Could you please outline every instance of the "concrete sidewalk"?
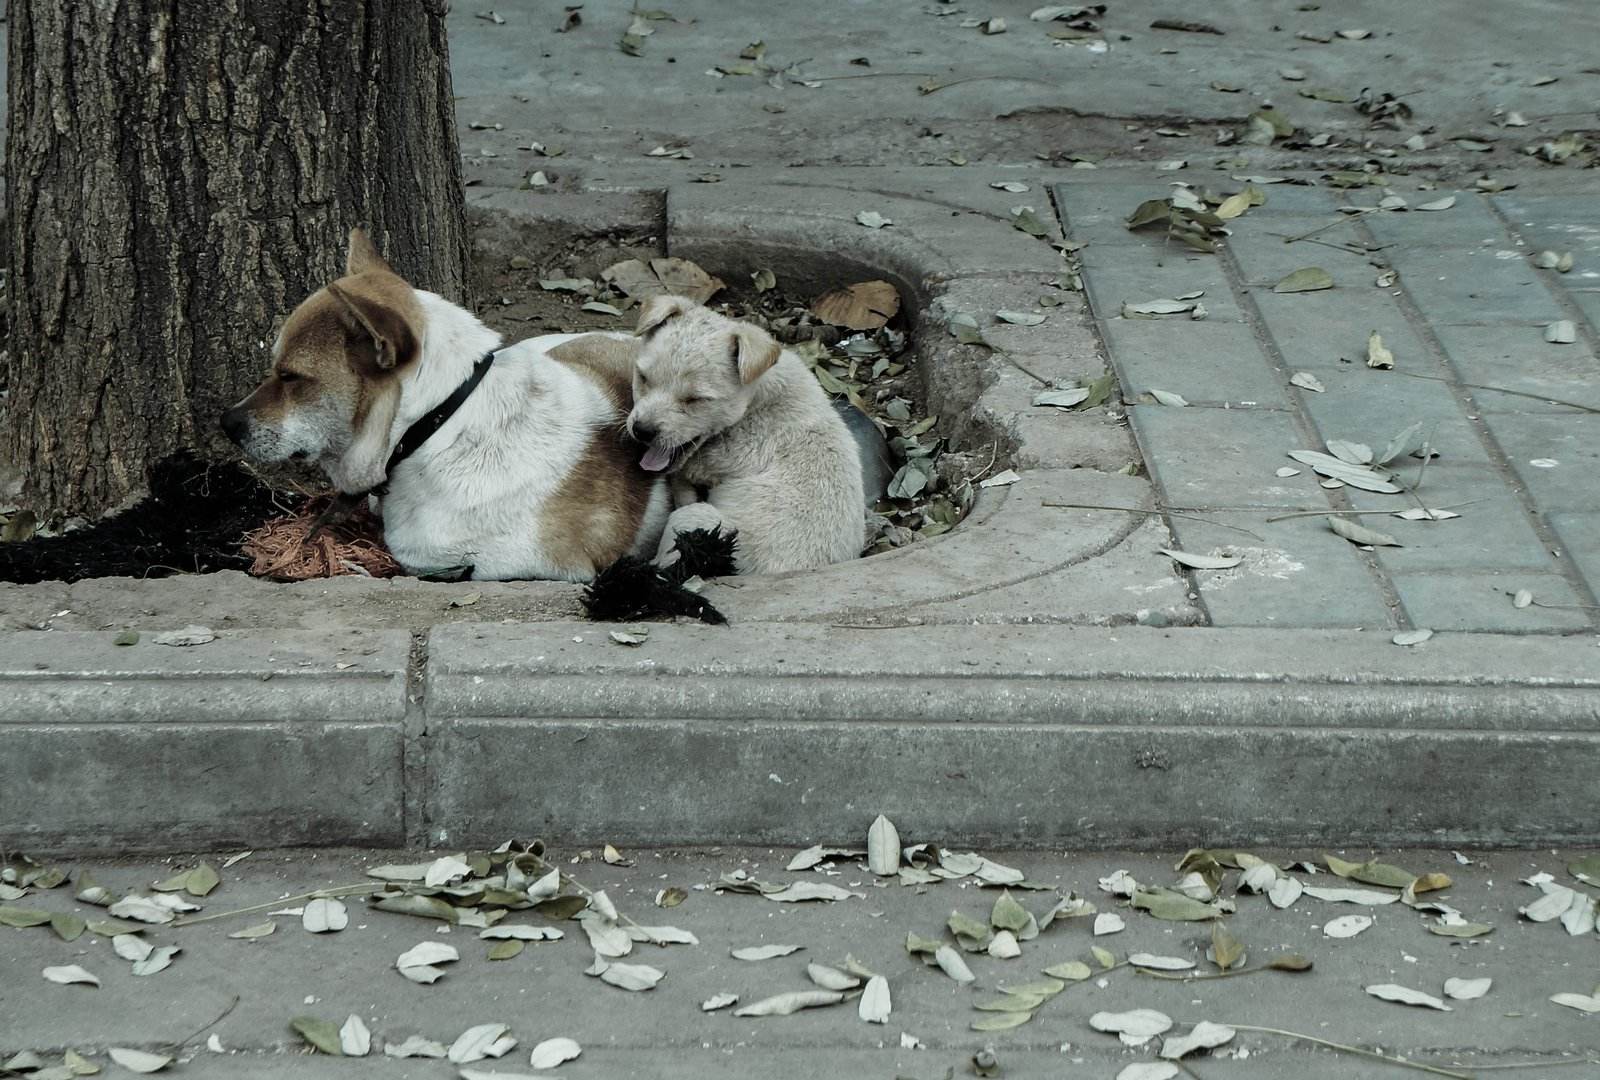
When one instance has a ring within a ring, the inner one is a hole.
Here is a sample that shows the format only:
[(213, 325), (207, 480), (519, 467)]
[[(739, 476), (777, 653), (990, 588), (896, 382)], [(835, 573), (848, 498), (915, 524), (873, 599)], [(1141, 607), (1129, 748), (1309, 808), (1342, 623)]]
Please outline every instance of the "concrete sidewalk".
[[(1594, 1018), (1549, 998), (1594, 991), (1593, 932), (1574, 938), (1559, 921), (1532, 923), (1516, 913), (1544, 894), (1519, 880), (1542, 870), (1583, 891), (1564, 869), (1571, 852), (1470, 854), (1467, 866), (1447, 851), (1383, 852), (1383, 861), (1416, 873), (1447, 873), (1455, 885), (1420, 898), (1459, 911), (1461, 921), (1494, 927), (1487, 937), (1453, 938), (1428, 932), (1441, 915), (1392, 902), (1396, 893), (1293, 867), (1281, 873), (1314, 888), (1364, 888), (1381, 906), (1334, 902), (1305, 894), (1282, 910), (1261, 895), (1234, 894), (1241, 872), (1227, 869), (1221, 896), (1237, 909), (1223, 925), (1246, 949), (1246, 969), (1288, 952), (1309, 958), (1312, 970), (1183, 984), (1144, 976), (1126, 966), (1129, 955), (1154, 954), (1210, 972), (1211, 923), (1160, 921), (1099, 884), (1121, 869), (1145, 886), (1174, 885), (1176, 857), (983, 852), (1044, 891), (1014, 888), (1010, 895), (1037, 918), (1072, 893), (1089, 901), (1117, 932), (1095, 934), (1095, 917), (1064, 918), (1021, 944), (1017, 959), (961, 953), (976, 980), (964, 986), (905, 950), (907, 933), (956, 945), (945, 924), (954, 911), (988, 925), (1003, 891), (966, 878), (913, 886), (875, 877), (854, 857), (829, 857), (818, 870), (786, 870), (794, 849), (623, 850), (634, 866), (607, 866), (593, 852), (553, 851), (553, 862), (637, 923), (688, 930), (698, 943), (663, 947), (637, 943), (618, 963), (651, 965), (666, 976), (649, 992), (628, 992), (584, 974), (595, 958), (582, 925), (515, 910), (502, 923), (550, 927), (565, 935), (495, 962), (473, 928), (375, 909), (347, 892), (348, 928), (309, 934), (295, 914), (310, 891), (365, 883), (370, 866), (432, 860), (422, 852), (259, 851), (225, 870), (197, 918), (259, 905), (264, 909), (187, 926), (149, 925), (139, 936), (151, 947), (179, 946), (167, 969), (139, 977), (93, 929), (65, 942), (47, 926), (0, 930), (0, 1063), (25, 1050), (53, 1064), (70, 1048), (117, 1076), (110, 1046), (175, 1056), (171, 1075), (253, 1077), (455, 1077), (446, 1061), (384, 1057), (383, 1050), (416, 1035), (448, 1045), (473, 1024), (505, 1023), (519, 1045), (503, 1058), (467, 1067), (526, 1075), (531, 1047), (555, 1036), (577, 1040), (583, 1054), (549, 1075), (616, 1080), (628, 1077), (911, 1077), (972, 1076), (971, 1056), (992, 1045), (1007, 1078), (1115, 1077), (1134, 1064), (1156, 1067), (1161, 1038), (1135, 1049), (1090, 1026), (1093, 1014), (1152, 1008), (1174, 1021), (1173, 1036), (1202, 1020), (1242, 1025), (1231, 1043), (1188, 1059), (1189, 1076), (1321, 1080), (1408, 1075), (1405, 1068), (1242, 1027), (1276, 1028), (1431, 1064), (1471, 1078), (1497, 1075), (1479, 1068), (1534, 1063), (1516, 1074), (1546, 1080), (1595, 1075), (1600, 1045)], [(813, 988), (806, 964), (845, 966), (850, 959), (887, 980), (892, 1010), (884, 1026), (862, 1022), (856, 999), (787, 1016), (748, 1018), (700, 1009), (714, 994), (738, 994), (740, 1007), (774, 994)], [(1005, 999), (1001, 989), (1046, 981), (1043, 968), (1083, 960), (1096, 975), (1067, 983), (1019, 1028), (974, 1032), (973, 1023), (1003, 1015), (974, 1006)], [(372, 1061), (311, 1055), (289, 1022), (304, 1015), (341, 1025), (353, 1013), (372, 1031)], [(194, 865), (192, 861), (63, 863), (122, 896)], [(734, 872), (769, 884), (818, 883), (846, 890), (839, 902), (779, 903), (715, 888)], [(396, 957), (422, 942), (453, 946), (460, 956), (434, 985), (415, 985), (396, 971)], [(33, 890), (9, 906), (102, 920), (106, 910), (73, 901), (71, 885)], [(1362, 992), (1393, 983), (1439, 998), (1451, 1011), (1410, 1008)], [(100, 987), (48, 983), (41, 970), (76, 964), (100, 979)], [(1447, 980), (1493, 980), (1482, 999), (1454, 1000), (1443, 991)], [(731, 958), (730, 950), (778, 944), (801, 947), (790, 956), (754, 961)], [(654, 901), (667, 888), (683, 890), (682, 906), (662, 909)], [(230, 936), (266, 922), (276, 929), (251, 941)], [(1091, 948), (1108, 949), (1118, 967), (1104, 973)], [(1321, 848), (1279, 854), (1279, 859), (1324, 859)], [(819, 839), (863, 843), (860, 829)], [(1366, 919), (1371, 926), (1346, 939), (1335, 934)], [(1371, 853), (1343, 851), (1355, 863)]]

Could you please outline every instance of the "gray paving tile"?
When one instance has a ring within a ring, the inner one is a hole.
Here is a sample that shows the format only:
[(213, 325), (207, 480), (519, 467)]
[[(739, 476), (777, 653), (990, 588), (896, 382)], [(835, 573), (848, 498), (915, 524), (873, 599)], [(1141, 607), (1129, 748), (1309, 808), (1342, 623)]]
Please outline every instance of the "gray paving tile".
[(1261, 189), (1266, 195), (1266, 203), (1247, 212), (1246, 218), (1253, 220), (1280, 215), (1314, 215), (1326, 220), (1331, 220), (1340, 205), (1335, 193), (1325, 186), (1286, 184), (1261, 185)]
[[(1275, 219), (1247, 219), (1228, 240), (1228, 247), (1238, 262), (1244, 280), (1253, 286), (1269, 287), (1296, 270), (1311, 266), (1321, 267), (1333, 277), (1337, 286), (1351, 288), (1371, 285), (1378, 272), (1369, 256), (1324, 246), (1304, 243), (1286, 243), (1283, 237), (1302, 234), (1327, 223), (1329, 218), (1285, 215)], [(1330, 231), (1325, 238), (1347, 242), (1353, 238), (1353, 231)]]
[(1096, 314), (1103, 319), (1117, 318), (1124, 302), (1141, 302), (1204, 290), (1201, 302), (1206, 307), (1208, 320), (1218, 322), (1242, 322), (1243, 318), (1221, 264), (1213, 255), (1188, 257), (1177, 255), (1160, 261), (1143, 253), (1130, 256), (1124, 248), (1108, 258), (1092, 258), (1085, 252), (1083, 273), (1086, 289)]
[(1260, 540), (1209, 523), (1177, 518), (1171, 523), (1181, 550), (1206, 553), (1225, 552), (1244, 556), (1241, 566), (1227, 571), (1197, 571), (1193, 575), (1209, 618), (1216, 626), (1374, 627), (1387, 627), (1391, 620), (1377, 578), (1354, 547), (1329, 531), (1321, 518), (1301, 518), (1268, 525), (1255, 518), (1232, 514), (1216, 518), (1252, 530)]
[[(1559, 561), (1548, 551), (1516, 499), (1504, 498), (1458, 507), (1460, 518), (1443, 521), (1409, 521), (1389, 516), (1360, 518), (1362, 524), (1388, 534), (1406, 546), (1378, 548), (1376, 553), (1384, 570), (1394, 576), (1412, 571), (1479, 570), (1560, 573)], [(1432, 498), (1423, 500), (1431, 507), (1436, 503)]]
[[(1570, 285), (1565, 288), (1566, 293), (1594, 329), (1600, 332), (1600, 285), (1585, 287), (1571, 287)], [(1600, 277), (1599, 271), (1596, 277)]]
[(1583, 630), (1591, 625), (1588, 611), (1534, 606), (1518, 609), (1513, 606), (1512, 595), (1521, 588), (1532, 591), (1537, 602), (1573, 606), (1582, 603), (1565, 579), (1556, 575), (1521, 572), (1465, 571), (1456, 573), (1408, 573), (1395, 575), (1393, 580), (1407, 614), (1416, 626), (1440, 630), (1517, 633)]
[(1600, 511), (1575, 513), (1558, 513), (1547, 516), (1550, 524), (1579, 572), (1588, 584), (1591, 593), (1600, 594)]
[[(1548, 514), (1577, 510), (1600, 510), (1600, 415), (1581, 413), (1547, 415), (1499, 413), (1484, 417), (1492, 433), (1500, 443), (1519, 479), (1527, 488), (1540, 512)], [(1555, 461), (1555, 466), (1542, 467), (1531, 464), (1534, 460)]]
[[(1451, 209), (1440, 211), (1379, 212), (1363, 216), (1363, 226), (1370, 231), (1378, 243), (1407, 249), (1430, 248), (1469, 250), (1484, 248), (1509, 249), (1515, 246), (1502, 221), (1482, 196), (1471, 192), (1441, 190), (1433, 192), (1406, 193), (1406, 197), (1413, 206), (1455, 195), (1457, 202)], [(1353, 205), (1375, 205), (1377, 196), (1364, 194), (1351, 201)]]
[(1242, 323), (1167, 319), (1151, 320), (1110, 319), (1105, 324), (1107, 344), (1126, 397), (1154, 388), (1172, 391), (1193, 402), (1252, 404), (1281, 408), (1290, 406), (1278, 374), (1270, 365), (1250, 327)]
[(1314, 293), (1276, 294), (1269, 289), (1254, 289), (1249, 293), (1290, 371), (1307, 370), (1322, 376), (1328, 372), (1369, 371), (1364, 365), (1368, 335), (1376, 330), (1399, 361), (1422, 373), (1444, 375), (1446, 371), (1427, 357), (1425, 349), (1389, 292), (1372, 287), (1370, 279), (1360, 285)]
[(1432, 324), (1479, 324), (1543, 325), (1564, 316), (1535, 269), (1523, 257), (1499, 258), (1495, 250), (1451, 251), (1397, 247), (1388, 252), (1402, 274), (1402, 284)]
[(1573, 272), (1582, 272), (1585, 262), (1592, 271), (1600, 262), (1600, 203), (1593, 196), (1519, 195), (1514, 192), (1494, 197), (1512, 228), (1526, 240), (1531, 251), (1545, 250), (1572, 251), (1579, 264)]
[[(1167, 504), (1199, 506), (1254, 506), (1280, 508), (1318, 507), (1327, 501), (1318, 488), (1308, 485), (1304, 477), (1277, 479), (1275, 469), (1290, 462), (1286, 453), (1304, 447), (1305, 440), (1290, 414), (1268, 410), (1142, 407), (1129, 410), (1130, 420), (1154, 480), (1163, 488)], [(1309, 505), (1306, 501), (1308, 490), (1315, 494)]]
[[(1600, 408), (1600, 361), (1584, 342), (1558, 346), (1544, 341), (1541, 331), (1530, 327), (1439, 327), (1435, 331), (1454, 368), (1465, 382), (1554, 398)], [(1482, 412), (1563, 412), (1569, 409), (1524, 397), (1473, 389), (1472, 396)]]

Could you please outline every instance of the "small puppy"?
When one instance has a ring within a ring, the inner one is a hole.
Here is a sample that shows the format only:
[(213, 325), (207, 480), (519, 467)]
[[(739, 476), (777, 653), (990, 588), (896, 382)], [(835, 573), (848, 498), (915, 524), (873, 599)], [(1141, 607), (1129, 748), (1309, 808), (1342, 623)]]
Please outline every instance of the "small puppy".
[(251, 456), (262, 461), (315, 460), (348, 500), (379, 493), (386, 546), (409, 573), (418, 574), (471, 568), (472, 578), (587, 580), (622, 555), (653, 553), (671, 505), (663, 478), (642, 469), (624, 431), (636, 340), (608, 335), (549, 335), (501, 348), (501, 338), (465, 309), (408, 284), (393, 272), (362, 229), (350, 234), (346, 275), (310, 296), (288, 318), (272, 349), (272, 372), (256, 390), (223, 414), (223, 430)]
[(670, 555), (677, 531), (720, 526), (737, 530), (736, 562), (740, 573), (771, 573), (811, 568), (857, 558), (865, 541), (865, 521), (862, 470), (854, 438), (805, 363), (757, 326), (731, 320), (683, 297), (661, 295), (644, 303), (636, 332), (645, 342), (635, 362), (629, 432), (647, 447), (639, 463), (643, 469), (671, 475), (675, 508), (662, 540), (658, 562)]

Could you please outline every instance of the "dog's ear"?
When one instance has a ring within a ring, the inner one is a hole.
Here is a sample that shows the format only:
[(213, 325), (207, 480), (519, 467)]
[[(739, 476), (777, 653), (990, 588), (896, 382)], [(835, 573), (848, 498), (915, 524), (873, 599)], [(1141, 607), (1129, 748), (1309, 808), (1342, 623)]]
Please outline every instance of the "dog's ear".
[(768, 332), (752, 324), (740, 323), (734, 331), (737, 369), (742, 383), (748, 385), (767, 371), (777, 362), (781, 354), (781, 346)]
[(669, 319), (683, 314), (693, 306), (693, 302), (684, 297), (671, 295), (652, 296), (641, 305), (639, 320), (635, 330), (635, 336), (645, 336), (659, 327)]
[(340, 304), (341, 312), (350, 328), (366, 335), (372, 342), (377, 368), (385, 370), (408, 366), (419, 357), (421, 344), (421, 330), (410, 289), (397, 279), (393, 283), (364, 281), (358, 278), (347, 278), (327, 286), (328, 291)]
[(345, 275), (356, 275), (374, 271), (378, 272), (393, 273), (392, 269), (382, 256), (365, 230), (358, 226), (350, 230)]

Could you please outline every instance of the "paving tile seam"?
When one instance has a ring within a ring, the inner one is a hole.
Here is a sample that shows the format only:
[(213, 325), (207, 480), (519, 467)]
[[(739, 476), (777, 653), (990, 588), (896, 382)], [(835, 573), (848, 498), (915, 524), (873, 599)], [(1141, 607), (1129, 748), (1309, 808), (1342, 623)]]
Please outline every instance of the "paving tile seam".
[[(1407, 276), (1403, 271), (1397, 280), (1396, 301), (1402, 315), (1434, 362), (1445, 374), (1445, 381), (1463, 412), (1463, 417), (1478, 417), (1467, 422), (1495, 470), (1547, 552), (1554, 554), (1555, 573), (1566, 581), (1580, 601), (1600, 606), (1600, 591), (1582, 576), (1578, 564), (1534, 502), (1532, 495), (1518, 478), (1510, 460), (1473, 394), (1414, 297), (1407, 283)], [(1476, 197), (1488, 205), (1491, 213), (1500, 224), (1508, 242), (1524, 240), (1490, 198), (1481, 195)], [(1377, 240), (1363, 219), (1354, 222), (1355, 231), (1371, 246)], [(1586, 617), (1590, 630), (1600, 628), (1600, 613), (1592, 610)], [(1557, 293), (1541, 275), (1539, 279), (1547, 294)], [(1565, 303), (1566, 297), (1556, 296), (1558, 304)]]
[[(1231, 247), (1223, 242), (1216, 253), (1221, 269), (1247, 325), (1279, 382), (1293, 392), (1288, 394), (1295, 425), (1305, 439), (1307, 448), (1323, 445), (1320, 434), (1302, 402), (1306, 392), (1289, 384), (1291, 369), (1269, 329), (1254, 296), (1245, 286), (1245, 276)], [(1400, 600), (1398, 588), (1375, 554), (1357, 549), (1356, 554), (1376, 586), (1391, 623), (1399, 629), (1413, 628), (1409, 616)], [(1346, 491), (1323, 488), (1331, 509), (1355, 510)], [(1202, 604), (1207, 602), (1197, 583), (1195, 590)]]
[(412, 632), (405, 674), (405, 713), (402, 721), (400, 814), (399, 833), (408, 845), (426, 848), (432, 829), (431, 811), (434, 801), (427, 797), (430, 764), (429, 718), (427, 714), (427, 675), (431, 634), (429, 628)]

